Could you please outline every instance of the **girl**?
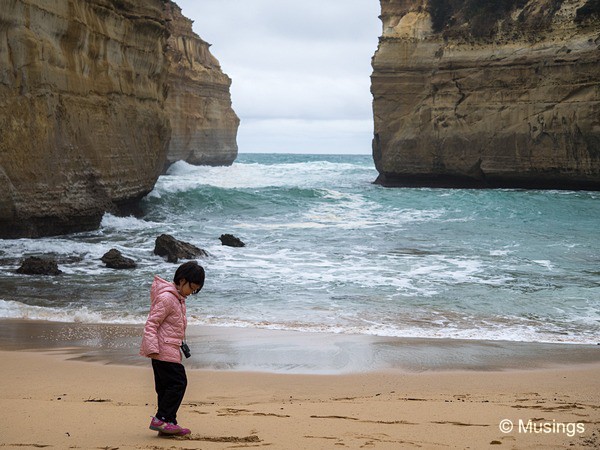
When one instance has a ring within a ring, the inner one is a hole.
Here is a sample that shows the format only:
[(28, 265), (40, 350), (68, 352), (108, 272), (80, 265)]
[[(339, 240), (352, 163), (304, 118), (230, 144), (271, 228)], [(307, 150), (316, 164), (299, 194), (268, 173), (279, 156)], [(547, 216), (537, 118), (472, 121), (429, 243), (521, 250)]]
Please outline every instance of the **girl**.
[(176, 418), (177, 412), (181, 404), (187, 385), (187, 379), (184, 367), (181, 363), (182, 359), (180, 348), (184, 342), (187, 323), (185, 299), (191, 294), (196, 294), (203, 288), (205, 276), (204, 269), (194, 261), (183, 263), (176, 271), (172, 283), (155, 276), (150, 295), (151, 303), (149, 316), (145, 325), (140, 354), (152, 359), (152, 365), (158, 402), (158, 409), (156, 414), (152, 419), (149, 428), (162, 434), (177, 435), (183, 435), (190, 434), (191, 430), (178, 426)]

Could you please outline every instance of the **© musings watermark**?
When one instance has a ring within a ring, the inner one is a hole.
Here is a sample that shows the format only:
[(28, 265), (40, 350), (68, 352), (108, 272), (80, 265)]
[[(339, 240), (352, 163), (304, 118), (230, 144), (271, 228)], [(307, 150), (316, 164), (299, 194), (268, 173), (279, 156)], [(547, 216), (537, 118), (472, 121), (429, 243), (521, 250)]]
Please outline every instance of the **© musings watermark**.
[(514, 432), (521, 434), (563, 434), (569, 437), (573, 437), (585, 433), (585, 424), (577, 422), (559, 422), (555, 420), (534, 420), (530, 419), (526, 421), (519, 419), (516, 423), (509, 419), (502, 419), (499, 424), (499, 429), (502, 433), (506, 434)]

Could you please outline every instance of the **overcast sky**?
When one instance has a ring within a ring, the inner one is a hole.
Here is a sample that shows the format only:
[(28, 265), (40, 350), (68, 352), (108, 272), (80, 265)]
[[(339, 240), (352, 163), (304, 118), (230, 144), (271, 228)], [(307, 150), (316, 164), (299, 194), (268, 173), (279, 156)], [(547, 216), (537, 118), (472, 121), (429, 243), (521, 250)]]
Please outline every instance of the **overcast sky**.
[(194, 31), (203, 39), (211, 44), (211, 52), (219, 61), (223, 70), (233, 81), (231, 89), (233, 107), (241, 121), (237, 139), (240, 152), (333, 153), (370, 153), (373, 127), (370, 87), (371, 59), (376, 49), (381, 29), (379, 0), (312, 0), (294, 1), (272, 0), (175, 0), (185, 15), (194, 21)]

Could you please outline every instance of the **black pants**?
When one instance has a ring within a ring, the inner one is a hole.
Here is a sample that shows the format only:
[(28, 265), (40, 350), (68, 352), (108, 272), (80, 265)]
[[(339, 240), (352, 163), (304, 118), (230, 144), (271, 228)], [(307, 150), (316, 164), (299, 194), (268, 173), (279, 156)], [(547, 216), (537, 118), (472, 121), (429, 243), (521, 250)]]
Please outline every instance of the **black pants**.
[(177, 412), (183, 399), (187, 385), (187, 379), (184, 366), (179, 363), (168, 362), (152, 359), (152, 364), (155, 381), (155, 385), (158, 401), (158, 409), (155, 417), (166, 422), (177, 424), (176, 418)]

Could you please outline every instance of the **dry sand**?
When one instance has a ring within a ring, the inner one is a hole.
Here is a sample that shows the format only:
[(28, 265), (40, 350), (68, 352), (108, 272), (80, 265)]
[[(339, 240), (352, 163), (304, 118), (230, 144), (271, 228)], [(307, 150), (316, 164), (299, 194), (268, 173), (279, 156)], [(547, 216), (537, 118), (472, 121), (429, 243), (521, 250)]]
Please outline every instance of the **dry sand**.
[[(0, 448), (113, 449), (213, 449), (263, 447), (275, 449), (314, 449), (359, 448), (390, 449), (501, 448), (510, 449), (600, 448), (600, 364), (576, 365), (565, 368), (520, 371), (408, 372), (394, 371), (344, 375), (300, 375), (198, 370), (188, 370), (189, 386), (179, 414), (179, 422), (193, 430), (189, 438), (161, 438), (147, 428), (155, 407), (152, 372), (149, 366), (127, 366), (72, 360), (73, 353), (64, 349), (40, 351), (1, 351), (0, 398)], [(512, 431), (504, 433), (498, 428), (504, 419), (514, 423)]]

